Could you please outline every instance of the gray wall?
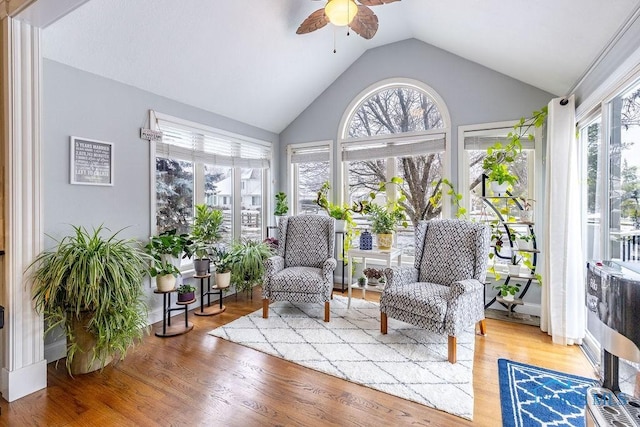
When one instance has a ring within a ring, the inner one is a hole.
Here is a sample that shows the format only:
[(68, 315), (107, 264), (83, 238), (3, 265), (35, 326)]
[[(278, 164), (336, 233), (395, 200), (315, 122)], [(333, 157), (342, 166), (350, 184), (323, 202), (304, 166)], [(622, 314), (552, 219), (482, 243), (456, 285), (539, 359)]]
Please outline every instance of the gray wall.
[[(524, 116), (529, 116), (531, 112), (546, 105), (553, 95), (450, 53), (414, 39), (410, 39), (370, 50), (365, 53), (288, 126), (280, 135), (280, 153), (282, 164), (286, 164), (286, 145), (294, 143), (323, 140), (336, 140), (340, 121), (350, 102), (362, 91), (374, 83), (393, 77), (400, 77), (418, 80), (432, 87), (445, 101), (452, 121), (452, 134), (453, 162), (452, 178), (457, 181), (457, 126), (464, 125), (517, 119)], [(286, 183), (286, 170), (282, 167), (279, 172), (280, 183)]]
[[(149, 143), (139, 138), (140, 127), (149, 127), (148, 118), (150, 109), (250, 137), (273, 142), (276, 154), (278, 150), (278, 135), (129, 86), (46, 59), (43, 65), (43, 180), (44, 232), (58, 239), (70, 233), (69, 223), (90, 228), (102, 224), (114, 231), (126, 227), (121, 236), (137, 238), (146, 242), (150, 232), (150, 162)], [(113, 187), (71, 185), (69, 176), (70, 160), (69, 136), (75, 136), (111, 142), (114, 146), (115, 167)], [(161, 318), (161, 302), (147, 285), (148, 301), (151, 306), (150, 318), (154, 322)], [(52, 243), (48, 240), (44, 243), (48, 246)], [(278, 168), (277, 159), (273, 167)]]

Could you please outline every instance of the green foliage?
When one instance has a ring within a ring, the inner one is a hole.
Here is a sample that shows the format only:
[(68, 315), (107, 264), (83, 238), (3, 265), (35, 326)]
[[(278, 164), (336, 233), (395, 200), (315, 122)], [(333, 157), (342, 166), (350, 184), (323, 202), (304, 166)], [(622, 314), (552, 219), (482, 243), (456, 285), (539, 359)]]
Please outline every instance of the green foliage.
[(214, 246), (212, 253), (212, 262), (214, 265), (217, 273), (223, 273), (231, 271), (233, 264), (233, 258), (230, 252), (223, 248), (215, 248)]
[(514, 162), (521, 153), (522, 147), (522, 138), (533, 139), (534, 135), (530, 133), (532, 128), (538, 128), (543, 125), (548, 113), (546, 106), (538, 111), (534, 111), (532, 117), (528, 118), (521, 118), (518, 123), (514, 126), (514, 130), (507, 135), (508, 142), (505, 146), (501, 142), (497, 142), (488, 148), (482, 166), (490, 181), (496, 181), (501, 184), (507, 182), (511, 185), (517, 184), (517, 177), (509, 171), (508, 165)]
[(194, 257), (201, 260), (208, 257), (214, 243), (221, 239), (224, 226), (224, 215), (222, 210), (211, 208), (204, 204), (195, 205), (196, 213), (188, 240), (184, 247), (184, 258)]
[(396, 231), (398, 224), (404, 227), (408, 226), (406, 213), (402, 203), (406, 201), (406, 195), (399, 189), (399, 197), (388, 201), (384, 206), (374, 203), (377, 194), (386, 192), (387, 184), (394, 184), (399, 185), (405, 182), (399, 177), (392, 177), (389, 183), (380, 182), (378, 192), (370, 192), (370, 201), (364, 204), (364, 213), (368, 215), (372, 226), (372, 233), (377, 234), (388, 234)]
[(274, 215), (279, 216), (283, 216), (284, 214), (285, 216), (288, 211), (287, 197), (286, 193), (282, 192), (279, 192), (275, 194), (276, 204), (274, 211)]
[(238, 291), (248, 291), (255, 285), (261, 282), (264, 274), (264, 261), (274, 254), (271, 249), (266, 243), (262, 242), (245, 239), (245, 240), (234, 242), (230, 251), (230, 255), (232, 262), (232, 280)]
[(163, 255), (175, 258), (179, 258), (191, 243), (187, 234), (182, 234), (178, 235), (175, 230), (171, 230), (156, 236), (152, 236), (148, 244), (144, 246), (144, 250), (151, 258), (151, 264), (148, 268), (148, 274), (153, 277), (171, 274), (175, 277), (180, 274), (180, 270), (172, 263), (168, 260), (164, 259)]
[(170, 230), (160, 234), (157, 236), (152, 236), (149, 242), (145, 247), (145, 251), (155, 259), (160, 260), (161, 255), (169, 255), (175, 258), (180, 258), (185, 248), (189, 241), (187, 234), (177, 234), (176, 230)]
[(340, 205), (331, 203), (327, 198), (331, 187), (328, 181), (325, 181), (318, 192), (315, 203), (323, 209), (331, 217), (337, 220), (344, 220), (346, 223), (346, 234), (344, 244), (344, 252), (346, 253), (352, 245), (353, 239), (357, 234), (355, 221), (353, 219), (353, 214), (363, 212), (366, 206), (367, 202), (355, 202), (350, 206), (346, 204)]
[(442, 184), (448, 188), (446, 192), (451, 198), (451, 202), (455, 205), (456, 209), (455, 214), (456, 218), (466, 218), (467, 209), (461, 206), (462, 194), (456, 192), (452, 182), (446, 178), (442, 178), (441, 180), (433, 182), (431, 186), (438, 187), (438, 191), (434, 192), (434, 194), (429, 198), (429, 202), (434, 208), (439, 207), (442, 199)]
[(179, 294), (184, 294), (197, 291), (196, 290), (196, 287), (193, 286), (189, 284), (183, 284), (177, 288), (178, 295)]
[(106, 229), (102, 225), (91, 232), (82, 227), (72, 226), (75, 233), (57, 241), (56, 247), (38, 255), (29, 267), (35, 308), (46, 317), (48, 324), (47, 332), (60, 325), (65, 327), (67, 339), (67, 366), (69, 370), (78, 347), (75, 334), (71, 325), (72, 319), (79, 319), (83, 315), (90, 315), (88, 330), (98, 339), (90, 363), (98, 359), (104, 364), (109, 356), (116, 355), (124, 356), (128, 348), (146, 332), (147, 307), (144, 301), (143, 282), (149, 258), (134, 239), (118, 239), (118, 232), (106, 237), (100, 235)]
[(496, 290), (500, 291), (500, 296), (505, 297), (508, 295), (514, 295), (514, 297), (517, 292), (519, 292), (520, 288), (519, 284), (504, 284), (496, 285), (493, 288)]

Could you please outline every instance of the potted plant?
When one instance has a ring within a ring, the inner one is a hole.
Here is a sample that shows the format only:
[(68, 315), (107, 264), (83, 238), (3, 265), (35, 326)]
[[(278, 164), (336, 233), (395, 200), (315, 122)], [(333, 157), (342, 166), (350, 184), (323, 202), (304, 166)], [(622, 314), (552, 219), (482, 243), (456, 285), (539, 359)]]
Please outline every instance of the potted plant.
[(517, 178), (510, 172), (505, 164), (496, 164), (491, 170), (488, 175), (488, 178), (490, 182), (491, 191), (497, 196), (502, 196), (508, 191), (509, 187), (515, 185), (517, 182)]
[(169, 262), (158, 259), (154, 259), (151, 266), (147, 269), (150, 276), (156, 278), (156, 282), (157, 290), (161, 292), (168, 292), (174, 289), (176, 284), (177, 276), (180, 275), (180, 271), (176, 266)]
[(230, 250), (232, 281), (235, 285), (238, 291), (247, 291), (251, 290), (253, 286), (261, 282), (264, 274), (264, 261), (274, 254), (271, 249), (265, 242), (245, 239), (243, 240), (234, 242)]
[(520, 258), (517, 254), (514, 250), (510, 258), (510, 263), (508, 266), (509, 275), (512, 276), (518, 276), (520, 273), (520, 262), (521, 256)]
[(358, 278), (357, 282), (359, 287), (363, 288), (367, 286), (368, 282), (368, 278), (364, 276), (362, 276)]
[(151, 277), (156, 279), (156, 284), (158, 291), (165, 292), (175, 289), (176, 279), (180, 272), (177, 261), (189, 244), (188, 236), (185, 234), (178, 235), (174, 229), (163, 233), (157, 236), (152, 236), (147, 244), (144, 248), (145, 252), (151, 257), (151, 264), (148, 268), (148, 273)]
[(533, 217), (533, 202), (536, 201), (532, 199), (528, 199), (524, 197), (520, 197), (518, 200), (522, 208), (520, 211), (520, 221), (524, 223), (532, 223)]
[(284, 216), (287, 214), (288, 210), (287, 196), (286, 193), (282, 192), (277, 192), (275, 195), (276, 203), (274, 211), (274, 215), (277, 216)]
[(325, 181), (318, 192), (315, 203), (323, 209), (328, 215), (336, 220), (335, 225), (335, 231), (345, 233), (344, 246), (344, 253), (348, 252), (352, 245), (353, 239), (357, 233), (356, 230), (356, 224), (353, 218), (353, 213), (362, 213), (367, 202), (355, 202), (350, 206), (346, 204), (340, 205), (331, 203), (328, 199), (328, 195), (330, 190), (330, 185), (328, 181)]
[(393, 242), (393, 234), (396, 230), (398, 225), (402, 224), (406, 228), (407, 222), (404, 210), (398, 203), (388, 203), (386, 207), (375, 204), (369, 204), (366, 211), (371, 222), (372, 233), (377, 234), (377, 245), (379, 249), (390, 249)]
[[(393, 234), (396, 230), (398, 225), (402, 225), (404, 228), (408, 226), (406, 214), (402, 202), (406, 201), (406, 196), (400, 189), (398, 199), (393, 198), (382, 205), (375, 203), (377, 192), (370, 192), (370, 201), (365, 203), (363, 211), (370, 219), (372, 233), (376, 234), (378, 248), (384, 250), (390, 249), (393, 243)], [(389, 184), (399, 185), (404, 182), (402, 178), (396, 177), (392, 177)], [(378, 193), (386, 193), (388, 183), (381, 182), (378, 189)]]
[(204, 276), (209, 273), (210, 268), (209, 266), (210, 262), (209, 253), (214, 243), (221, 239), (224, 225), (224, 215), (221, 210), (212, 208), (204, 204), (199, 204), (195, 206), (195, 213), (190, 235), (190, 243), (185, 248), (186, 252), (185, 256), (193, 258), (194, 267), (197, 276)]
[(515, 295), (520, 289), (518, 284), (514, 284), (502, 283), (502, 284), (494, 286), (494, 289), (500, 291), (500, 296), (506, 301), (514, 301)]
[(371, 284), (378, 284), (384, 276), (383, 271), (375, 268), (367, 267), (369, 268), (364, 269), (363, 273), (366, 278), (368, 279), (368, 283)]
[(178, 294), (177, 298), (178, 302), (186, 302), (191, 301), (195, 299), (195, 293), (196, 289), (194, 286), (187, 284), (183, 284), (177, 288), (177, 292)]
[(59, 326), (64, 328), (67, 340), (67, 355), (66, 366), (71, 375), (86, 373), (102, 368), (115, 357), (124, 357), (129, 347), (147, 331), (147, 307), (144, 301), (143, 282), (149, 259), (136, 240), (118, 238), (118, 232), (102, 237), (103, 232), (109, 230), (100, 225), (91, 232), (82, 227), (73, 226), (74, 233), (58, 241), (55, 247), (39, 254), (28, 268), (33, 281), (32, 290), (36, 310), (47, 318), (47, 332)]
[(217, 288), (221, 289), (225, 289), (229, 287), (231, 280), (231, 272), (233, 263), (233, 259), (231, 254), (223, 248), (213, 248), (213, 263), (215, 267), (215, 283)]

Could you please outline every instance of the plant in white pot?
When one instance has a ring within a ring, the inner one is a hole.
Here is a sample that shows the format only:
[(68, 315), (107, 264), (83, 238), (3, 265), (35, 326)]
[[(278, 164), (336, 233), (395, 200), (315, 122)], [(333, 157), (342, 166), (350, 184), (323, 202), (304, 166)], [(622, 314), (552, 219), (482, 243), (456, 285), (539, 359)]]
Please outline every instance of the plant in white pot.
[(173, 230), (156, 236), (152, 236), (144, 249), (152, 258), (152, 262), (148, 269), (148, 274), (152, 277), (156, 279), (156, 284), (158, 291), (165, 292), (171, 291), (175, 288), (177, 276), (181, 274), (178, 267), (180, 258), (188, 243), (187, 235), (179, 235)]
[(353, 239), (357, 234), (356, 227), (357, 225), (353, 218), (353, 213), (362, 213), (367, 202), (355, 202), (350, 206), (347, 204), (340, 205), (334, 204), (328, 200), (329, 192), (331, 187), (328, 181), (325, 181), (317, 193), (315, 203), (325, 211), (327, 215), (335, 219), (335, 232), (345, 232), (344, 247), (344, 253), (348, 252), (352, 245)]
[(506, 301), (513, 301), (515, 297), (516, 293), (520, 292), (520, 288), (518, 284), (502, 283), (503, 284), (493, 286), (495, 290), (499, 291), (501, 297)]
[(147, 307), (144, 301), (143, 280), (146, 272), (149, 259), (136, 240), (119, 238), (117, 233), (101, 236), (107, 229), (101, 226), (90, 232), (84, 228), (73, 226), (75, 233), (58, 241), (55, 247), (40, 254), (28, 268), (33, 281), (32, 290), (36, 310), (44, 315), (47, 321), (47, 332), (59, 326), (64, 328), (67, 340), (67, 369), (72, 375), (90, 372), (104, 367), (114, 358), (123, 358), (129, 347), (147, 331)]
[(215, 286), (220, 289), (225, 289), (230, 286), (231, 278), (231, 272), (233, 264), (233, 259), (230, 253), (223, 248), (213, 248), (213, 261), (215, 268)]
[(195, 213), (190, 235), (189, 234), (190, 244), (186, 246), (186, 253), (188, 257), (193, 257), (194, 267), (197, 276), (203, 276), (209, 273), (210, 268), (209, 266), (210, 262), (209, 253), (211, 252), (213, 245), (221, 239), (224, 228), (224, 215), (222, 210), (210, 207), (205, 204), (200, 204), (195, 206)]

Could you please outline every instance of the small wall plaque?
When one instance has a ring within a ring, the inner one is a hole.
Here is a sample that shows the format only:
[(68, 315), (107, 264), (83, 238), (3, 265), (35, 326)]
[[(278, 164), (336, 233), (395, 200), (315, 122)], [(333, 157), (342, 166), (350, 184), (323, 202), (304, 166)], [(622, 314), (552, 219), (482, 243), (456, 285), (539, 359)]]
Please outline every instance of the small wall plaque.
[(70, 144), (71, 164), (70, 171), (70, 178), (71, 184), (113, 186), (113, 173), (113, 144), (108, 142), (76, 137), (71, 136)]

